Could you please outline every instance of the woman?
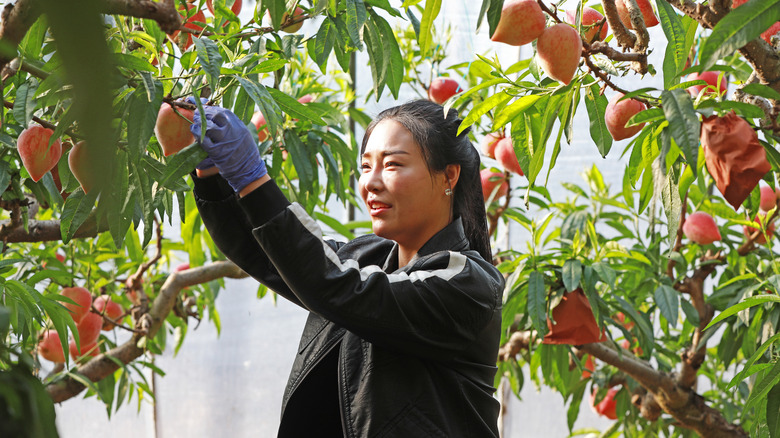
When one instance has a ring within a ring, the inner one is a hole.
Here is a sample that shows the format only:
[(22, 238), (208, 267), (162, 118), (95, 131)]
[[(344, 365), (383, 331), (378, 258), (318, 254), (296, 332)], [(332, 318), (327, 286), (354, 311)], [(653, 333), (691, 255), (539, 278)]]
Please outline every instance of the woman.
[[(498, 402), (492, 396), (501, 323), (502, 276), (491, 263), (479, 170), (479, 156), (465, 134), (455, 135), (460, 121), (452, 111), (445, 118), (442, 107), (429, 101), (414, 101), (382, 112), (368, 127), (362, 144), (359, 189), (371, 217), (374, 233), (345, 243), (324, 240), (316, 222), (297, 204), (290, 204), (269, 176), (245, 125), (229, 110), (206, 106), (206, 131), (201, 144), (210, 157), (198, 168), (194, 192), (203, 221), (220, 249), (246, 272), (282, 296), (310, 311), (283, 399), (279, 437), (497, 437)], [(200, 115), (196, 112), (192, 132), (198, 139), (201, 134)]]

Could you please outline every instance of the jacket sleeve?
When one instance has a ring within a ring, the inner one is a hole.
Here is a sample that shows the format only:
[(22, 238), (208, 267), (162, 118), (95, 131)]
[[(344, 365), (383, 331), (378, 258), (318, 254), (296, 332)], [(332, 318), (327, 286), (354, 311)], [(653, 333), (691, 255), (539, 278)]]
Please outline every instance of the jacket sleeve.
[(378, 266), (360, 266), (356, 260), (340, 258), (335, 249), (323, 241), (320, 227), (299, 205), (293, 204), (284, 211), (254, 230), (255, 237), (291, 291), (306, 308), (344, 327), (371, 342), (411, 354), (446, 359), (461, 351), (480, 335), (494, 318), (500, 318), (501, 294), (504, 279), (493, 266), (471, 252), (466, 253), (445, 251), (420, 259), (409, 273), (386, 273)]
[[(290, 290), (253, 236), (251, 223), (238, 203), (237, 198), (232, 189), (220, 175), (203, 178), (193, 176), (195, 201), (203, 222), (218, 248), (232, 261), (248, 274), (280, 295), (299, 305), (303, 305)], [(264, 217), (271, 217), (290, 204), (275, 184), (265, 184), (258, 190), (269, 207), (261, 211)]]

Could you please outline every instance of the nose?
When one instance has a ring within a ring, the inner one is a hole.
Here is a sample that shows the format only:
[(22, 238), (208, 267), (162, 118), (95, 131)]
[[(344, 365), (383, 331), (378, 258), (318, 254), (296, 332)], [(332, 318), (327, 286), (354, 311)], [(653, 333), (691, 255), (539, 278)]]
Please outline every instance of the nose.
[(371, 192), (373, 193), (379, 191), (383, 188), (383, 184), (381, 172), (381, 168), (374, 167), (369, 170), (362, 173), (359, 180), (360, 183), (364, 188), (367, 192)]

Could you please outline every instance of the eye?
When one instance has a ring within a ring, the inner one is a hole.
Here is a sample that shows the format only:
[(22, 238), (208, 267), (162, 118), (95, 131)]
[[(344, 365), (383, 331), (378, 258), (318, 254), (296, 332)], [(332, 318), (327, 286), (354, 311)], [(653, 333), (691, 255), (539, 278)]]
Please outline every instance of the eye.
[(367, 163), (361, 163), (360, 167), (362, 171), (370, 170), (370, 165)]
[(393, 161), (389, 161), (385, 163), (385, 167), (397, 167), (401, 166), (401, 164), (397, 162)]

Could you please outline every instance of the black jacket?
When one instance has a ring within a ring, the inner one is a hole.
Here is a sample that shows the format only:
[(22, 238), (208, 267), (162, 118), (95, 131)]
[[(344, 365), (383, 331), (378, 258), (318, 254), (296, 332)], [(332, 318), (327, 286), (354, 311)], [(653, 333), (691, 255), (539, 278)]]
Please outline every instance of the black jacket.
[[(396, 243), (370, 234), (344, 244), (324, 239), (316, 222), (297, 204), (289, 204), (273, 181), (266, 184), (240, 200), (219, 176), (195, 180), (195, 196), (202, 219), (218, 247), (236, 264), (270, 289), (310, 311), (283, 399), (280, 436), (295, 436), (287, 432), (311, 420), (312, 412), (321, 401), (309, 403), (309, 398), (338, 398), (338, 410), (322, 408), (332, 418), (338, 411), (345, 437), (497, 437), (498, 401), (492, 396), (501, 323), (501, 305), (504, 280), (496, 268), (470, 249), (459, 218), (430, 239), (407, 266), (397, 269)], [(296, 400), (296, 393), (306, 392), (305, 400)]]

